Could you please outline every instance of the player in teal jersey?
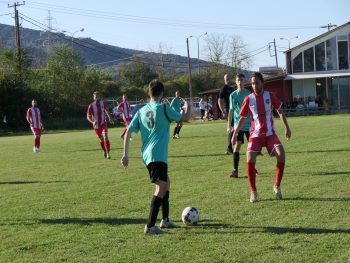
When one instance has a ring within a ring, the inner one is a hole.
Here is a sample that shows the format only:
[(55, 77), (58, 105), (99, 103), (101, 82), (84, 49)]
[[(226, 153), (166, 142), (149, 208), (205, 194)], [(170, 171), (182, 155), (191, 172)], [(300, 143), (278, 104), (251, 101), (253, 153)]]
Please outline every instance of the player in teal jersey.
[[(183, 105), (184, 105), (184, 101), (180, 96), (180, 92), (176, 90), (175, 97), (171, 102), (170, 107), (174, 109), (175, 111), (180, 112)], [(176, 126), (174, 130), (173, 137), (173, 139), (177, 139), (179, 138), (179, 134), (183, 124), (182, 121), (178, 121)]]
[[(235, 79), (237, 87), (235, 91), (230, 94), (230, 106), (228, 115), (228, 119), (227, 132), (229, 133), (234, 131), (237, 127), (240, 116), (239, 114), (244, 98), (252, 93), (244, 88), (244, 82), (245, 76), (241, 73), (237, 74)], [(233, 145), (233, 156), (234, 170), (228, 176), (236, 178), (238, 177), (238, 169), (240, 157), (240, 150), (241, 146), (244, 142), (244, 134), (249, 141), (250, 121), (249, 116), (243, 127), (240, 131), (237, 137), (237, 141), (235, 145)], [(232, 128), (232, 123), (234, 125)]]
[(144, 231), (145, 233), (156, 234), (164, 234), (166, 232), (156, 227), (155, 225), (160, 207), (162, 205), (163, 218), (160, 224), (160, 228), (171, 228), (176, 226), (169, 218), (169, 198), (170, 180), (168, 174), (168, 154), (169, 132), (171, 121), (188, 121), (190, 118), (190, 108), (186, 101), (184, 101), (183, 113), (174, 110), (168, 105), (161, 103), (164, 91), (164, 86), (159, 80), (152, 80), (149, 85), (148, 90), (151, 101), (138, 111), (129, 125), (124, 140), (124, 149), (123, 156), (121, 160), (122, 164), (126, 169), (129, 163), (128, 154), (131, 133), (141, 131), (142, 148), (141, 151), (143, 161), (149, 172), (151, 182), (155, 184), (156, 188), (152, 199), (151, 204), (148, 221)]

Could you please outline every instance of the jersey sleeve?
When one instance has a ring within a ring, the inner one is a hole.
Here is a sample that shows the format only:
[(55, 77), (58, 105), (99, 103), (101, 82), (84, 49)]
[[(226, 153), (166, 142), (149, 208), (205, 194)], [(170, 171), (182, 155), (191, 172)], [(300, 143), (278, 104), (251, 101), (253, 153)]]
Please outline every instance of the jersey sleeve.
[(168, 116), (170, 120), (170, 121), (174, 121), (178, 122), (181, 121), (182, 117), (182, 114), (176, 111), (172, 108), (169, 106), (167, 104), (165, 109)]
[(277, 110), (279, 110), (280, 109), (282, 105), (282, 101), (273, 93), (272, 92), (270, 93), (271, 103), (274, 109), (275, 108)]
[(247, 117), (249, 113), (249, 96), (248, 96), (246, 97), (245, 97), (241, 107), (240, 113), (239, 113), (241, 117), (246, 118), (247, 118)]
[(139, 112), (138, 110), (134, 117), (130, 123), (128, 127), (128, 129), (135, 133), (139, 133), (138, 132), (140, 129), (140, 121)]

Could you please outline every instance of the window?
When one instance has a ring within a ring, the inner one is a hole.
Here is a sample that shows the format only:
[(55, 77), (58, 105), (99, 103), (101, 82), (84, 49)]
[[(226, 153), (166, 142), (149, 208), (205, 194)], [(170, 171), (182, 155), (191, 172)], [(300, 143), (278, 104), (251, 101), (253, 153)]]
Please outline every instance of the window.
[(304, 72), (310, 72), (314, 71), (314, 52), (313, 47), (304, 51)]
[(316, 67), (316, 71), (324, 71), (326, 70), (325, 59), (325, 42), (323, 42), (315, 46), (315, 55)]
[(303, 72), (302, 57), (302, 53), (298, 54), (293, 60), (293, 73), (296, 73)]
[(347, 69), (349, 68), (348, 61), (348, 42), (346, 41), (338, 41), (338, 56), (339, 70)]
[(337, 70), (337, 65), (336, 48), (336, 38), (334, 37), (326, 41), (326, 50), (327, 58), (326, 56), (327, 62), (327, 70)]

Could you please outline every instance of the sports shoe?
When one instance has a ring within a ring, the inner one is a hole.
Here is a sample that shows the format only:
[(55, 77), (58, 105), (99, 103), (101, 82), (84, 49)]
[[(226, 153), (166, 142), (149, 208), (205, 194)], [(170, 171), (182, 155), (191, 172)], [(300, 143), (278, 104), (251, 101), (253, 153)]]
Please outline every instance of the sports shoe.
[(256, 176), (259, 176), (259, 172), (255, 169)]
[(257, 191), (252, 191), (250, 197), (250, 202), (253, 203), (257, 202), (258, 200), (258, 196)]
[(156, 235), (162, 234), (166, 234), (167, 232), (164, 231), (155, 226), (151, 227), (147, 227), (147, 225), (145, 225), (144, 232), (145, 233)]
[(275, 194), (275, 199), (277, 200), (281, 200), (282, 198), (281, 187), (279, 186), (274, 185), (273, 188), (273, 190)]
[(230, 178), (238, 178), (238, 171), (234, 170), (236, 171), (232, 171), (229, 175)]
[(33, 152), (36, 153), (37, 153), (36, 148), (37, 147), (33, 147)]
[(174, 138), (175, 137), (177, 139), (179, 139), (179, 137), (180, 139), (179, 134), (175, 134)]
[(177, 228), (177, 225), (170, 220), (171, 219), (166, 220), (162, 219), (160, 223), (160, 228)]
[(233, 151), (231, 149), (227, 149), (225, 153), (227, 155), (233, 155)]
[(107, 159), (111, 159), (111, 157), (109, 153), (107, 153), (106, 156)]

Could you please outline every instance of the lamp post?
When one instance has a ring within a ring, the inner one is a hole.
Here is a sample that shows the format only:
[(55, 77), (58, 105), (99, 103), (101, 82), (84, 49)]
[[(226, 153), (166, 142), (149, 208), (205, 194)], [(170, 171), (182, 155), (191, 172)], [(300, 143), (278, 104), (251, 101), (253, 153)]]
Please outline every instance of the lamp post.
[(73, 32), (74, 33), (64, 30), (61, 32), (65, 33), (69, 33), (71, 36), (71, 46), (73, 50), (73, 45), (74, 35), (79, 32), (83, 32), (84, 30), (84, 28), (82, 28), (80, 29)]
[(283, 38), (283, 37), (279, 39), (282, 40), (287, 40), (288, 42), (289, 48), (290, 50), (290, 42), (292, 39), (296, 39), (299, 37), (297, 36), (293, 36), (295, 37)]
[(197, 40), (197, 50), (198, 54), (197, 52), (198, 56), (197, 58), (198, 60), (198, 74), (200, 74), (200, 68), (199, 53), (199, 40), (202, 36), (207, 35), (207, 32), (204, 33), (198, 36), (190, 36), (190, 38), (195, 37)]

